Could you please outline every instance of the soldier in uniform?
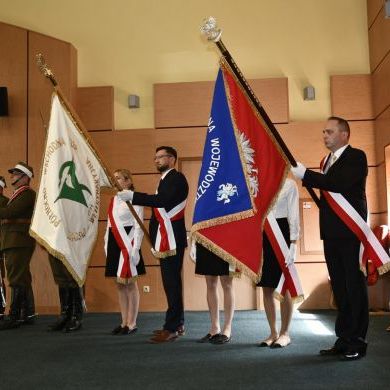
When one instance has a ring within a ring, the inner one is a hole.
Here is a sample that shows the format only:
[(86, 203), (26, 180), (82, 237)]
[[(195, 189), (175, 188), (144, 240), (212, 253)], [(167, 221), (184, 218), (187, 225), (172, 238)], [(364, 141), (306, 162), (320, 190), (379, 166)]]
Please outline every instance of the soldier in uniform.
[(33, 169), (24, 162), (18, 162), (14, 168), (9, 169), (11, 185), (13, 186), (14, 192), (6, 205), (0, 208), (1, 232), (1, 247), (4, 255), (8, 281), (11, 289), (11, 300), (9, 314), (8, 318), (1, 323), (0, 330), (19, 328), (21, 323), (33, 323), (35, 316), (35, 309), (33, 292), (32, 287), (32, 279), (30, 271), (30, 261), (35, 248), (35, 241), (29, 234), (29, 230), (35, 202), (36, 193), (29, 186), (31, 178), (33, 177)]
[(49, 255), (49, 260), (55, 282), (58, 286), (60, 303), (60, 314), (56, 321), (48, 327), (50, 331), (59, 331), (63, 330), (67, 332), (75, 331), (80, 329), (82, 325), (83, 309), (83, 298), (82, 291), (75, 280), (62, 262), (57, 258), (50, 254)]
[[(4, 317), (5, 308), (6, 304), (5, 287), (4, 283), (5, 269), (4, 262), (3, 253), (1, 245), (1, 223), (0, 226), (0, 319), (1, 321)], [(3, 176), (0, 176), (0, 207), (5, 207), (7, 204), (9, 200), (3, 193), (4, 189), (6, 186), (6, 182)]]

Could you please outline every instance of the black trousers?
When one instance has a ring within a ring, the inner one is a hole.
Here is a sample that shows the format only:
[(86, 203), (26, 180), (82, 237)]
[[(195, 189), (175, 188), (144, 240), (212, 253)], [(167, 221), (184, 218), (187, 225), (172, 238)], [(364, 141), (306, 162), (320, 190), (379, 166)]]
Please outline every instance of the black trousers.
[(368, 328), (369, 318), (368, 297), (366, 280), (364, 274), (361, 272), (359, 262), (359, 254), (360, 242), (356, 239), (344, 239), (342, 240), (324, 240), (324, 251), (334, 296), (338, 311), (335, 327), (336, 336), (346, 345), (346, 349), (353, 349), (358, 350), (361, 348), (365, 350), (366, 346), (365, 340)]
[(184, 311), (182, 285), (182, 274), (181, 276), (185, 248), (176, 248), (176, 255), (165, 258), (160, 260), (162, 281), (168, 304), (168, 308), (166, 312), (165, 323), (163, 328), (171, 332), (175, 332), (179, 326), (184, 324)]

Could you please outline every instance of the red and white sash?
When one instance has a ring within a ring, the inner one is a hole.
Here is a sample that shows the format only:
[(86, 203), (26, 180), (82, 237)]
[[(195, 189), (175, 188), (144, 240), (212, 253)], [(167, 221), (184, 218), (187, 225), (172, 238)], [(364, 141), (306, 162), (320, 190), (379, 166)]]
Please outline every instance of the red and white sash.
[(186, 203), (186, 199), (168, 212), (163, 208), (153, 208), (154, 214), (159, 224), (158, 228), (155, 242), (154, 247), (154, 256), (158, 258), (163, 258), (175, 255), (176, 253), (176, 242), (172, 226), (172, 222), (184, 218), (184, 214)]
[(136, 265), (133, 264), (131, 260), (131, 254), (134, 242), (134, 237), (135, 227), (132, 228), (129, 233), (126, 233), (125, 229), (119, 217), (119, 209), (118, 204), (119, 200), (117, 196), (116, 196), (111, 199), (108, 211), (108, 217), (106, 234), (105, 245), (105, 250), (107, 255), (108, 231), (111, 228), (112, 233), (121, 251), (117, 273), (117, 281), (125, 284), (129, 282), (134, 278), (138, 276)]
[[(363, 247), (361, 250), (361, 268), (364, 273), (366, 273), (367, 260), (371, 260), (379, 274), (383, 274), (390, 270), (390, 258), (389, 256), (367, 223), (346, 199), (339, 193), (321, 190), (321, 192), (329, 205), (333, 211), (347, 226), (356, 236), (360, 241)], [(321, 171), (323, 169), (325, 158), (321, 162)]]
[(289, 249), (281, 230), (272, 211), (270, 212), (267, 217), (264, 224), (264, 230), (270, 243), (282, 271), (282, 274), (278, 285), (274, 293), (275, 297), (282, 301), (287, 291), (289, 291), (293, 302), (299, 302), (304, 300), (303, 290), (302, 289), (295, 264), (293, 263), (287, 267), (285, 262), (289, 254)]
[(8, 202), (7, 204), (9, 204), (23, 192), (26, 190), (27, 190), (31, 188), (27, 185), (24, 185), (15, 190)]

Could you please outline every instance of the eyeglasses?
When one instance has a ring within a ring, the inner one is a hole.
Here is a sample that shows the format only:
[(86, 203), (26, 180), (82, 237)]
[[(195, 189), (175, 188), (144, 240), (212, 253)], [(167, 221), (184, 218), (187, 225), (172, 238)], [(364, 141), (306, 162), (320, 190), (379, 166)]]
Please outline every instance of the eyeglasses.
[(165, 154), (163, 155), (156, 156), (155, 155), (154, 160), (158, 160), (165, 157), (173, 157), (173, 156), (169, 154)]

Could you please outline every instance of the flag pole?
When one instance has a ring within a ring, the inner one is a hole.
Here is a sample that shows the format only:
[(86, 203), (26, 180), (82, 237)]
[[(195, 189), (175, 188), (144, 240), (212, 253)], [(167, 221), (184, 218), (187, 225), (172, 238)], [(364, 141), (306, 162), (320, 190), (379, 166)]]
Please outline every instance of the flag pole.
[[(42, 54), (40, 53), (36, 55), (37, 65), (44, 76), (50, 80), (56, 92), (64, 105), (65, 105), (75, 124), (77, 129), (79, 129), (86, 142), (93, 151), (104, 170), (111, 184), (119, 191), (123, 190), (114, 175), (112, 175), (101, 158), (94, 143), (87, 130), (73, 108), (71, 104), (64, 95), (52, 71), (48, 66)], [(130, 202), (126, 202), (127, 206), (141, 228), (144, 234), (144, 235), (151, 247), (153, 247), (149, 233)]]
[[(292, 166), (297, 166), (297, 162), (290, 151), (274, 125), (270, 119), (251, 88), (241, 71), (224, 44), (221, 39), (222, 34), (222, 30), (217, 26), (216, 19), (211, 16), (203, 21), (201, 28), (201, 32), (206, 36), (209, 41), (213, 41), (216, 45), (229, 66), (258, 112), (264, 120), (271, 132)], [(318, 207), (320, 207), (320, 202), (318, 197), (312, 188), (305, 187)]]

